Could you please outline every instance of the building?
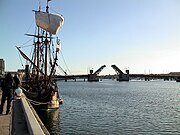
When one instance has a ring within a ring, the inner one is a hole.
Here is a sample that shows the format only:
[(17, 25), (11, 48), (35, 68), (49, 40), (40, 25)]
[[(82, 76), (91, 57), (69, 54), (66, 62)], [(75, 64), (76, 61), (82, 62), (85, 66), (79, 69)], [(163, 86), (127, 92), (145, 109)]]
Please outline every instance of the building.
[(2, 59), (0, 59), (0, 77), (4, 76), (5, 72), (5, 61)]

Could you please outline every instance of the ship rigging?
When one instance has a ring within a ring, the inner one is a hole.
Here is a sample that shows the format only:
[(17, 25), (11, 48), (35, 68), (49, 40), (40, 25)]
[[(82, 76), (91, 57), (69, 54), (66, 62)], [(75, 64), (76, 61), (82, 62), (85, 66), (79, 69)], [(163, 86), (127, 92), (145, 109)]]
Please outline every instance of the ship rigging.
[(59, 93), (55, 78), (56, 67), (57, 65), (58, 55), (60, 48), (60, 42), (58, 38), (56, 40), (56, 47), (54, 47), (54, 40), (53, 36), (57, 34), (58, 30), (63, 26), (64, 22), (64, 18), (62, 15), (49, 13), (49, 5), (48, 7), (49, 0), (47, 0), (46, 12), (41, 11), (41, 8), (37, 11), (34, 10), (37, 29), (37, 34), (33, 35), (34, 34), (25, 34), (28, 36), (33, 36), (34, 38), (33, 48), (33, 52), (31, 57), (29, 57), (23, 52), (21, 47), (16, 47), (19, 52), (21, 55), (29, 64), (26, 64), (25, 69), (25, 75), (22, 81), (22, 87), (23, 91), (28, 99), (33, 103), (38, 103), (38, 108), (47, 109), (54, 109), (59, 108), (59, 103), (63, 102), (62, 101), (59, 96)]

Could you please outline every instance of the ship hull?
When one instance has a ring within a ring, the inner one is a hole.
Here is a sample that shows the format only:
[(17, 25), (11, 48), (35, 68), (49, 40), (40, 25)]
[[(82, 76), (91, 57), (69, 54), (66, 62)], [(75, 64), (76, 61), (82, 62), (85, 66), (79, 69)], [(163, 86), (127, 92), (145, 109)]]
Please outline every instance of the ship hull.
[(26, 88), (22, 87), (23, 92), (26, 96), (29, 101), (33, 106), (36, 109), (58, 109), (63, 102), (63, 100), (59, 98), (59, 95), (57, 91), (56, 92), (52, 91), (43, 93), (37, 91), (42, 91), (44, 90), (32, 91), (28, 91)]

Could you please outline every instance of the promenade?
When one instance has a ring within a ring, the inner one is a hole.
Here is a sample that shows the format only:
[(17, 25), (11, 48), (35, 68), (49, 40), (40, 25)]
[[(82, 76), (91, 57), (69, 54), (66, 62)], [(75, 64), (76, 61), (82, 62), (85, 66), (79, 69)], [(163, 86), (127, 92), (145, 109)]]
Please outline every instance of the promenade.
[[(13, 100), (12, 103), (12, 107), (10, 112), (11, 113), (7, 115), (5, 114), (6, 112), (6, 102), (5, 104), (3, 112), (3, 114), (0, 114), (0, 135), (29, 135), (27, 125), (24, 114), (22, 108), (20, 100), (16, 99), (18, 100)], [(2, 92), (0, 89), (0, 101), (1, 103)]]
[[(10, 112), (11, 113), (7, 115), (5, 114), (6, 110), (6, 102), (4, 106), (3, 112), (4, 113), (0, 114), (0, 135), (28, 135), (32, 134), (43, 135), (50, 135), (49, 132), (41, 121), (33, 108), (28, 103), (25, 97), (26, 96), (21, 96), (21, 98), (19, 99), (14, 99), (12, 102), (12, 106)], [(2, 91), (0, 89), (0, 103), (1, 101), (2, 95)]]
[[(11, 113), (7, 115), (5, 114), (6, 112), (6, 107), (5, 109), (6, 105), (6, 102), (5, 105), (3, 114), (0, 114), (0, 135), (10, 135), (11, 123)], [(1, 103), (2, 92), (0, 89), (0, 101)]]

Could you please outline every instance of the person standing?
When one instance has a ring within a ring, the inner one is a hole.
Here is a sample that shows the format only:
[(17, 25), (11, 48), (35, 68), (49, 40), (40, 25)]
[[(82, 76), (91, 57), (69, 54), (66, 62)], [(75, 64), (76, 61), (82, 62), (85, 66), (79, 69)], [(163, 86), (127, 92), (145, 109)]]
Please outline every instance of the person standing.
[(17, 96), (19, 98), (20, 97), (22, 93), (22, 89), (20, 87), (19, 89), (21, 82), (17, 74), (15, 74), (14, 78), (13, 76), (14, 86), (13, 84), (14, 90), (13, 88), (14, 97), (15, 95), (17, 99)]
[(13, 95), (13, 78), (11, 74), (12, 73), (8, 73), (5, 77), (1, 85), (2, 89), (2, 94), (1, 103), (0, 110), (0, 114), (2, 114), (4, 106), (5, 101), (7, 100), (7, 106), (6, 115), (8, 115), (10, 111), (11, 103)]
[(17, 89), (20, 85), (20, 80), (17, 74), (13, 77), (14, 83), (14, 89)]

